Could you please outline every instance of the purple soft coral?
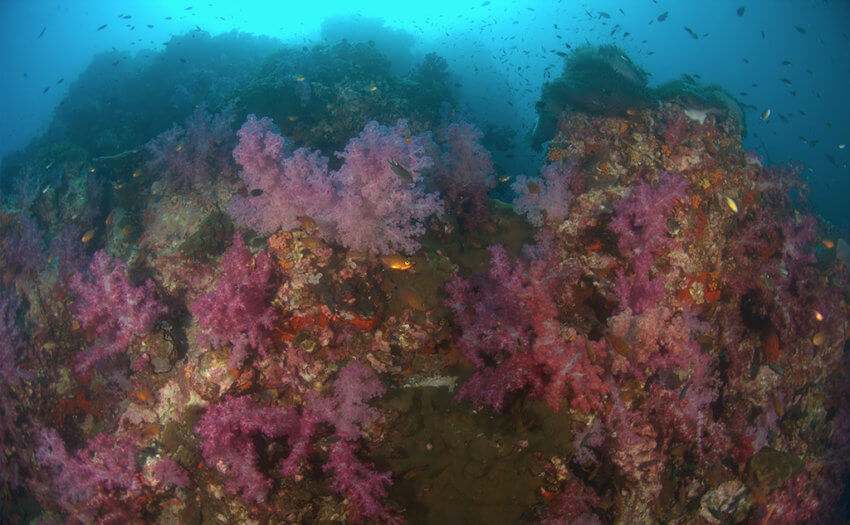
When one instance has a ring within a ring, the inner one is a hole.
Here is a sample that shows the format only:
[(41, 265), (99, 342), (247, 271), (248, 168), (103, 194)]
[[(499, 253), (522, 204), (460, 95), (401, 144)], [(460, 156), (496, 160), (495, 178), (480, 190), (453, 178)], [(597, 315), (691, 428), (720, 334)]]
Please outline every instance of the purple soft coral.
[(200, 437), (201, 450), (206, 463), (217, 468), (228, 476), (224, 486), (228, 492), (241, 495), (246, 502), (263, 501), (272, 486), (271, 478), (261, 471), (254, 438), (261, 435), (268, 439), (287, 438), (290, 452), (282, 463), (280, 471), (284, 476), (295, 476), (303, 469), (315, 435), (320, 424), (326, 423), (333, 427), (335, 434), (341, 439), (332, 445), (325, 471), (333, 471), (336, 477), (331, 484), (332, 488), (348, 496), (356, 513), (371, 518), (391, 516), (378, 500), (386, 496), (385, 485), (391, 484), (390, 473), (376, 473), (370, 466), (359, 461), (354, 454), (355, 441), (362, 436), (362, 426), (374, 421), (380, 413), (365, 403), (385, 392), (371, 368), (354, 361), (340, 371), (332, 396), (310, 399), (302, 413), (287, 407), (260, 407), (248, 396), (229, 398), (208, 408), (195, 430)]
[(166, 307), (154, 298), (154, 283), (149, 279), (141, 286), (133, 287), (128, 280), (126, 264), (120, 260), (111, 258), (102, 250), (95, 253), (89, 268), (92, 280), (85, 280), (81, 274), (75, 274), (69, 286), (78, 296), (73, 308), (75, 317), (85, 329), (93, 331), (95, 341), (93, 347), (79, 355), (80, 360), (76, 367), (77, 371), (83, 372), (96, 362), (102, 359), (125, 351), (132, 342), (142, 339), (150, 330), (158, 318), (166, 313)]
[(472, 229), (487, 219), (487, 192), (496, 185), (493, 175), (493, 165), (490, 153), (480, 142), (483, 136), (482, 132), (474, 125), (466, 122), (460, 122), (449, 125), (446, 129), (446, 147), (436, 167), (436, 182), (455, 215), (462, 220), (465, 228)]
[(263, 356), (271, 344), (270, 334), (275, 318), (274, 309), (267, 303), (274, 289), (271, 259), (266, 252), (261, 252), (254, 258), (238, 234), (234, 236), (233, 246), (223, 255), (221, 262), (223, 273), (214, 290), (202, 296), (190, 306), (190, 310), (197, 317), (202, 331), (198, 337), (201, 344), (217, 346), (228, 343), (232, 345), (230, 366), (239, 367), (249, 355), (249, 349), (253, 348)]
[(118, 437), (106, 434), (99, 434), (90, 440), (86, 447), (74, 453), (68, 453), (62, 440), (55, 430), (42, 427), (39, 438), (39, 445), (35, 456), (41, 466), (51, 472), (49, 479), (53, 489), (53, 494), (59, 498), (56, 502), (65, 510), (73, 513), (78, 516), (86, 516), (85, 522), (93, 518), (94, 506), (111, 491), (116, 491), (117, 496), (130, 492), (138, 492), (142, 488), (136, 476), (137, 470), (135, 459), (138, 448), (129, 437)]
[(673, 240), (668, 236), (667, 215), (673, 208), (677, 200), (684, 199), (688, 181), (680, 176), (665, 175), (654, 188), (647, 183), (637, 186), (628, 197), (613, 204), (617, 215), (609, 223), (609, 228), (619, 235), (618, 246), (621, 253), (632, 260), (628, 272), (620, 268), (617, 274), (616, 292), (620, 301), (620, 308), (631, 308), (635, 313), (639, 313), (654, 304), (663, 297), (665, 290), (665, 279), (662, 274), (651, 278), (653, 264), (657, 255), (665, 248), (672, 247)]
[(392, 485), (390, 472), (378, 473), (373, 469), (373, 465), (362, 462), (354, 455), (354, 447), (351, 443), (341, 440), (331, 445), (329, 452), (328, 461), (322, 469), (326, 472), (333, 471), (334, 477), (331, 483), (331, 488), (345, 495), (350, 501), (352, 514), (348, 517), (354, 522), (362, 522), (365, 518), (384, 521), (394, 521), (394, 515), (380, 501), (387, 496), (386, 486)]
[(378, 410), (366, 404), (370, 400), (384, 394), (385, 390), (372, 370), (367, 366), (355, 361), (349, 364), (341, 370), (334, 384), (334, 396), (312, 400), (308, 408), (320, 415), (323, 420), (334, 425), (338, 435), (347, 440), (356, 440), (361, 434), (361, 426), (372, 422), (379, 416)]
[(294, 410), (280, 407), (259, 407), (247, 396), (236, 398), (229, 398), (218, 404), (208, 408), (195, 430), (200, 437), (200, 446), (204, 459), (208, 465), (216, 467), (226, 475), (225, 488), (229, 493), (240, 494), (245, 502), (262, 502), (272, 486), (272, 480), (258, 468), (259, 458), (253, 439), (254, 436), (263, 435), (268, 439), (297, 434), (300, 427), (300, 418)]
[(502, 411), (509, 395), (525, 390), (530, 396), (544, 399), (552, 409), (557, 410), (565, 393), (571, 393), (570, 406), (584, 412), (601, 405), (607, 386), (601, 379), (602, 370), (590, 361), (586, 347), (595, 346), (595, 355), (604, 356), (604, 345), (588, 342), (578, 336), (567, 339), (560, 331), (557, 306), (554, 299), (560, 274), (552, 271), (551, 261), (544, 257), (535, 260), (529, 269), (519, 263), (512, 269), (507, 253), (502, 246), (490, 247), (492, 255), (489, 275), (478, 275), (471, 282), (457, 277), (447, 285), (448, 297), (447, 304), (462, 332), (457, 346), (479, 369), (460, 390), (458, 396)]
[(201, 182), (208, 181), (219, 175), (233, 172), (228, 153), (232, 147), (234, 134), (231, 128), (233, 117), (227, 109), (215, 115), (209, 115), (202, 104), (185, 121), (185, 128), (176, 124), (168, 130), (161, 133), (145, 145), (152, 158), (148, 163), (148, 168), (161, 170), (176, 187), (185, 188)]

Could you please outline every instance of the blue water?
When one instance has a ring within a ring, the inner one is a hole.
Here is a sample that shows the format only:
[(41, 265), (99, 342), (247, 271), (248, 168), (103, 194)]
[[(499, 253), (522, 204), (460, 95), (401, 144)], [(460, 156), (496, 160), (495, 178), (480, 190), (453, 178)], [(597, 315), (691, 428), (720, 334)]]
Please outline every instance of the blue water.
[[(161, 50), (171, 36), (199, 29), (214, 35), (233, 30), (274, 37), (290, 43), (309, 45), (328, 39), (372, 40), (393, 59), (396, 70), (405, 71), (431, 50), (445, 57), (457, 81), (461, 104), (474, 122), (506, 125), (523, 135), (535, 122), (534, 106), (545, 78), (559, 75), (563, 59), (555, 52), (569, 52), (567, 45), (616, 43), (650, 74), (654, 85), (687, 73), (707, 84), (717, 83), (746, 103), (748, 132), (744, 143), (772, 163), (801, 162), (812, 188), (811, 200), (825, 217), (846, 230), (850, 224), (848, 156), (850, 149), (840, 147), (850, 141), (850, 108), (846, 102), (850, 79), (850, 1), (786, 0), (693, 2), (654, 0), (574, 2), (529, 1), (331, 2), (115, 2), (109, 1), (73, 2), (6, 0), (0, 3), (0, 156), (20, 148), (45, 129), (55, 108), (96, 53), (114, 50), (136, 54)], [(534, 172), (540, 161), (518, 141), (517, 151), (497, 153), (496, 160), (512, 173)], [(323, 21), (339, 14), (347, 18), (323, 25)], [(768, 107), (772, 114), (764, 123), (758, 119)]]

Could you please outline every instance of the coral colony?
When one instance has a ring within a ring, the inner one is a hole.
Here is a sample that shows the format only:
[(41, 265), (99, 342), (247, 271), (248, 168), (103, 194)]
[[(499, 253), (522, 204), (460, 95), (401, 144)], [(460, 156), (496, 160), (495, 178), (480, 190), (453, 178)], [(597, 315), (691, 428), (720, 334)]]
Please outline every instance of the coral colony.
[[(545, 155), (537, 174), (507, 174), (493, 164), (486, 133), (439, 105), (452, 102), (444, 62), (434, 55), (406, 78), (397, 77), (374, 47), (345, 44), (272, 52), (263, 64), (220, 70), (221, 88), (204, 99), (196, 86), (175, 87), (174, 104), (133, 124), (120, 116), (142, 111), (132, 99), (113, 109), (91, 106), (93, 94), (72, 89), (53, 133), (4, 164), (2, 216), (2, 514), (4, 523), (228, 522), (329, 522), (766, 523), (837, 522), (847, 518), (846, 493), (850, 452), (850, 355), (847, 350), (850, 280), (833, 229), (809, 210), (799, 166), (770, 166), (742, 148), (743, 114), (723, 90), (681, 82), (650, 89), (644, 73), (611, 47), (577, 49), (568, 59), (564, 75), (544, 86), (532, 139)], [(83, 132), (75, 119), (88, 110), (92, 126)], [(212, 50), (234, 35), (203, 40)], [(165, 58), (187, 44), (177, 36)], [(161, 74), (150, 64), (136, 75)]]

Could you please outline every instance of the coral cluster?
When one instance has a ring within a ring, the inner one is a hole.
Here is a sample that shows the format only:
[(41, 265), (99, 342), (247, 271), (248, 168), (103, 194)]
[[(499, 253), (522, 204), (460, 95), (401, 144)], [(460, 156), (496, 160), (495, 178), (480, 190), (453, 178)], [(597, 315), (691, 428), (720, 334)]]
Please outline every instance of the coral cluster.
[[(445, 90), (445, 63), (433, 54), (409, 79), (394, 78), (378, 51), (345, 43), (332, 47), (277, 51), (243, 84), (232, 98), (219, 97), (215, 117), (198, 108), (182, 126), (150, 139), (166, 127), (156, 119), (119, 137), (98, 129), (96, 144), (68, 131), (72, 144), (33, 153), (2, 203), (3, 253), (0, 299), (3, 522), (314, 522), (483, 521), (568, 523), (827, 522), (845, 519), (850, 435), (848, 329), (850, 275), (838, 256), (833, 230), (809, 209), (798, 167), (768, 167), (741, 147), (742, 123), (732, 107), (711, 106), (711, 95), (646, 89), (644, 73), (612, 48), (581, 52), (571, 74), (602, 69), (609, 81), (626, 82), (607, 97), (591, 97), (575, 79), (545, 89), (548, 148), (539, 174), (514, 178), (510, 203), (489, 198), (498, 171), (477, 126), (438, 115), (433, 98)], [(234, 133), (225, 105), (244, 123)], [(105, 155), (110, 136), (126, 149)]]

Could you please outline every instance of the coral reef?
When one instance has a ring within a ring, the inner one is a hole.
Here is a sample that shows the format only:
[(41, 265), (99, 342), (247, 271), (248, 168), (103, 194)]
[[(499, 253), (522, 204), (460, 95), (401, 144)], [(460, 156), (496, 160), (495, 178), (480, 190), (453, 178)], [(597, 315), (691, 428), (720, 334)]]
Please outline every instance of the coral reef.
[[(97, 72), (142, 60), (110, 55), (84, 74), (45, 139), (3, 164), (0, 225), (3, 229), (0, 290), (0, 437), (2, 441), (2, 520), (8, 522), (252, 523), (399, 522), (693, 523), (839, 522), (847, 519), (850, 367), (850, 276), (839, 252), (847, 246), (808, 204), (800, 166), (768, 166), (741, 147), (742, 119), (724, 91), (684, 80), (661, 89), (648, 88), (644, 72), (614, 47), (581, 49), (568, 63), (567, 74), (543, 89), (537, 140), (547, 142), (539, 172), (510, 179), (496, 166), (477, 125), (452, 118), (447, 62), (432, 54), (407, 76), (396, 75), (380, 51), (363, 43), (270, 50), (266, 41), (249, 41), (270, 53), (264, 62), (252, 56), (239, 71), (198, 58), (199, 83), (213, 86), (206, 108), (198, 82), (183, 88), (165, 82), (175, 101), (131, 124), (143, 90), (121, 77), (128, 96), (112, 112), (81, 96)], [(197, 56), (187, 37), (174, 37), (164, 57)], [(199, 31), (196, 45), (212, 50), (243, 35), (208, 37)], [(143, 78), (173, 70), (154, 61), (138, 69)], [(229, 115), (244, 123), (234, 136)]]

